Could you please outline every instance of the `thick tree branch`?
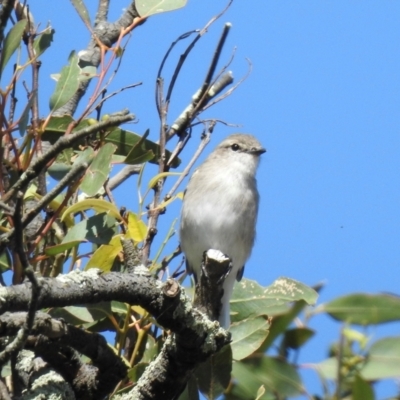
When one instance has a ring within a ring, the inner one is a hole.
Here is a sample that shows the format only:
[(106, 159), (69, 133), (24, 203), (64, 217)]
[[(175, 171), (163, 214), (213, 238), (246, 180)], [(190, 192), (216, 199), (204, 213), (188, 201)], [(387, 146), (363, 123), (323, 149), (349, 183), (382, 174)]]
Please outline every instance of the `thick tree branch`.
[[(116, 43), (120, 36), (121, 30), (130, 26), (135, 18), (139, 17), (133, 1), (126, 8), (124, 13), (116, 22), (112, 23), (106, 21), (106, 17), (108, 12), (108, 2), (104, 0), (100, 2), (98, 13), (93, 31), (94, 35), (90, 41), (86, 49), (80, 52), (80, 67), (90, 66), (99, 67), (101, 60), (101, 52), (97, 42), (99, 41), (107, 47), (111, 47)], [(81, 82), (78, 90), (69, 102), (55, 112), (54, 115), (73, 115), (81, 99), (85, 94), (91, 80), (85, 80)]]
[[(203, 314), (192, 306), (191, 301), (177, 282), (171, 279), (163, 283), (152, 277), (145, 267), (136, 267), (135, 273), (125, 274), (112, 272), (104, 274), (94, 269), (84, 272), (77, 271), (54, 279), (45, 278), (39, 279), (41, 286), (41, 291), (38, 301), (39, 308), (54, 307), (62, 307), (75, 304), (92, 304), (101, 301), (109, 301), (114, 300), (134, 305), (140, 305), (152, 314), (160, 325), (175, 334), (166, 343), (163, 350), (146, 376), (152, 378), (151, 382), (146, 378), (146, 383), (139, 387), (140, 397), (130, 397), (137, 399), (157, 399), (160, 394), (183, 389), (186, 382), (191, 372), (199, 363), (215, 353), (230, 341), (230, 335), (216, 323), (211, 321)], [(0, 289), (0, 312), (26, 310), (29, 300), (30, 282)], [(147, 397), (143, 395), (143, 391), (147, 391), (150, 386), (154, 397)], [(155, 369), (159, 372), (156, 376)]]

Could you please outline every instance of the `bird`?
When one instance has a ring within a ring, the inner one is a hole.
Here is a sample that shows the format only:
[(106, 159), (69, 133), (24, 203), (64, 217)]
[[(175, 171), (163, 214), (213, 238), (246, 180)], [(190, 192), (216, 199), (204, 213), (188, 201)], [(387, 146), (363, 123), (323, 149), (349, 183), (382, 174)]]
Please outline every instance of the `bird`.
[(230, 300), (233, 290), (235, 280), (240, 281), (243, 275), (245, 263), (251, 254), (255, 239), (255, 229), (258, 211), (259, 197), (255, 175), (259, 164), (260, 155), (267, 151), (255, 137), (249, 134), (237, 133), (226, 137), (194, 172), (186, 188), (182, 205), (179, 231), (180, 245), (186, 260), (186, 266), (188, 273), (193, 274), (196, 283), (199, 277), (204, 252), (210, 249), (218, 250), (229, 257), (233, 267), (223, 283), (222, 307), (219, 319), (220, 326), (226, 329), (230, 328)]

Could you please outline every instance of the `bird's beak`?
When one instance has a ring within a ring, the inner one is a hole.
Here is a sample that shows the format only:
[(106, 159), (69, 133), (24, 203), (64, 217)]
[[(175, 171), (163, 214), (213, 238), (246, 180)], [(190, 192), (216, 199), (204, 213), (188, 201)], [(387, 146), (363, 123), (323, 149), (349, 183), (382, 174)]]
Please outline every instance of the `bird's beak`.
[(249, 152), (249, 153), (259, 156), (267, 151), (265, 148), (252, 148)]

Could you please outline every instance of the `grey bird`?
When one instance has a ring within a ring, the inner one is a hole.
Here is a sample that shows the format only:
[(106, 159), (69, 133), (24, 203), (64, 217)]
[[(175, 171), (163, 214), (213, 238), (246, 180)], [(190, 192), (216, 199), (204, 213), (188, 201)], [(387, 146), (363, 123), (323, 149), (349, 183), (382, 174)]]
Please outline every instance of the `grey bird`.
[(259, 162), (259, 156), (266, 151), (254, 136), (246, 134), (233, 134), (224, 139), (198, 168), (194, 172), (188, 184), (183, 201), (180, 225), (180, 244), (185, 255), (188, 272), (194, 274), (195, 280), (199, 277), (203, 254), (207, 250), (212, 249), (219, 250), (230, 258), (232, 262), (232, 268), (223, 285), (224, 293), (222, 300), (222, 308), (219, 320), (221, 326), (228, 330), (230, 323), (230, 308), (229, 304), (235, 281), (242, 278), (245, 264), (251, 253), (255, 238), (255, 228), (258, 210), (259, 197), (255, 175)]

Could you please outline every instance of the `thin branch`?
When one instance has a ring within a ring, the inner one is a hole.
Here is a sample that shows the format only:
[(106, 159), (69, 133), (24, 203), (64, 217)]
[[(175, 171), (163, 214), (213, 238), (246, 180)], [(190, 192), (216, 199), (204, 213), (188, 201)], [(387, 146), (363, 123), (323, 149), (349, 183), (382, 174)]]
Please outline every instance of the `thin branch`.
[(212, 92), (210, 93), (210, 88), (212, 77), (215, 71), (222, 49), (231, 26), (229, 23), (224, 25), (224, 28), (218, 43), (208, 71), (202, 86), (193, 96), (191, 102), (171, 126), (167, 134), (167, 141), (176, 134), (179, 136), (183, 131), (185, 131), (191, 122), (197, 115), (201, 109), (205, 106), (212, 97)]
[[(246, 59), (249, 65), (249, 68), (246, 74), (232, 87), (219, 97), (210, 102), (205, 106), (204, 105), (203, 111), (211, 107), (217, 103), (221, 101), (232, 94), (244, 81), (248, 78), (252, 71), (252, 64), (250, 60)], [(217, 81), (215, 85), (219, 82)]]
[(210, 65), (208, 72), (204, 81), (203, 86), (201, 90), (202, 93), (206, 93), (209, 89), (210, 84), (215, 72), (221, 53), (226, 40), (228, 34), (232, 25), (230, 23), (226, 23), (224, 26), (221, 36), (214, 53), (214, 56)]
[[(88, 165), (87, 163), (80, 163), (72, 167), (72, 168), (58, 184), (46, 195), (36, 202), (35, 206), (27, 212), (24, 216), (21, 221), (21, 225), (23, 229), (54, 199), (73, 181), (79, 176), (87, 169)], [(2, 239), (8, 241), (15, 233), (15, 227), (2, 237)]]
[(9, 215), (13, 215), (15, 211), (13, 208), (4, 203), (5, 202), (0, 201), (0, 208), (1, 208)]
[[(197, 41), (202, 37), (199, 33), (196, 37), (187, 48), (186, 50), (180, 57), (169, 85), (167, 94), (166, 99), (166, 103), (169, 103), (175, 83), (180, 71), (182, 66), (183, 66), (184, 62)], [(168, 50), (165, 55), (161, 63), (157, 76), (157, 80), (161, 78), (161, 75), (165, 64), (171, 52), (175, 46), (178, 42), (187, 38), (192, 34), (200, 31), (197, 30), (192, 30), (181, 35), (173, 42)], [(158, 97), (156, 94), (156, 100)], [(158, 109), (159, 113), (161, 111)]]
[(4, 365), (11, 358), (12, 354), (18, 352), (24, 345), (26, 341), (34, 322), (35, 314), (38, 305), (38, 301), (41, 289), (39, 282), (36, 278), (32, 266), (30, 266), (24, 249), (22, 219), (23, 197), (23, 193), (19, 192), (17, 196), (14, 216), (15, 242), (15, 248), (26, 275), (30, 282), (31, 286), (29, 293), (31, 293), (28, 308), (28, 312), (23, 326), (19, 330), (13, 341), (0, 353), (0, 365)]
[(192, 158), (180, 176), (166, 196), (165, 199), (166, 200), (170, 199), (183, 180), (189, 173), (192, 167), (210, 140), (211, 134), (215, 125), (215, 123), (210, 123), (210, 126), (209, 126), (207, 131), (202, 138), (200, 144)]
[[(112, 23), (105, 21), (96, 20), (97, 25), (95, 26), (94, 33), (87, 47), (80, 58), (80, 63), (83, 65), (90, 65), (98, 68), (101, 62), (101, 51), (99, 45), (100, 43), (110, 48), (114, 44), (120, 40), (121, 29), (125, 29), (129, 27), (133, 24), (135, 18), (139, 17), (134, 4), (134, 0), (126, 8), (124, 13), (116, 22)], [(91, 80), (85, 80), (80, 83), (79, 88), (75, 95), (62, 107), (57, 110), (53, 115), (73, 115), (80, 101), (85, 94)], [(105, 6), (101, 9), (104, 15)]]
[(107, 185), (110, 190), (114, 190), (117, 187), (132, 175), (139, 174), (140, 171), (142, 166), (140, 164), (136, 165), (127, 165), (124, 167), (115, 175), (109, 180), (108, 185)]
[[(102, 107), (103, 103), (112, 97), (120, 93), (125, 90), (137, 87), (138, 86), (142, 85), (142, 82), (138, 82), (138, 83), (131, 84), (121, 88), (104, 97), (95, 105), (94, 109), (96, 109)], [(104, 88), (103, 90), (105, 90)]]

